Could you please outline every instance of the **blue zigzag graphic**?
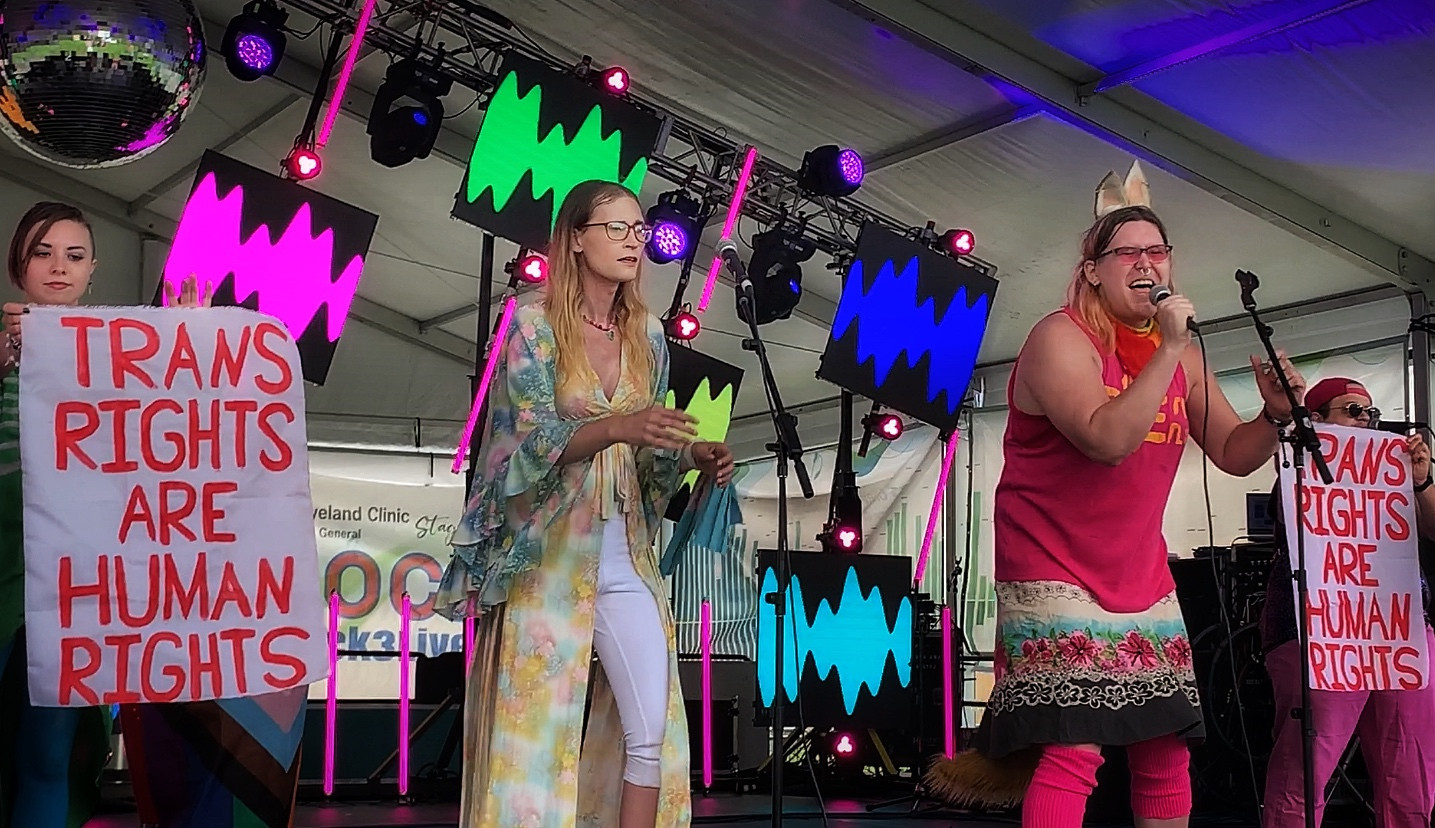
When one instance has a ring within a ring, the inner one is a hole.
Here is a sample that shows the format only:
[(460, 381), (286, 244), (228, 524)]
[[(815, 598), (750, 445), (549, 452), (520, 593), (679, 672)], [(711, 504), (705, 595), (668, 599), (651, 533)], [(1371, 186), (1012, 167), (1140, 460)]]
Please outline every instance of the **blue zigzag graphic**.
[[(849, 567), (836, 610), (824, 599), (817, 608), (812, 624), (808, 625), (801, 583), (794, 574), (789, 592), (784, 645), (788, 658), (784, 665), (784, 686), (788, 700), (796, 700), (801, 668), (811, 654), (819, 680), (826, 680), (835, 669), (847, 713), (853, 713), (862, 687), (871, 695), (877, 695), (889, 655), (894, 659), (900, 686), (909, 686), (912, 652), (912, 605), (905, 595), (899, 602), (895, 626), (888, 627), (881, 592), (875, 587), (864, 597), (855, 568)], [(771, 706), (774, 697), (775, 665), (773, 646), (775, 607), (765, 600), (759, 603), (758, 655), (757, 662), (759, 693), (765, 706)], [(776, 573), (770, 568), (765, 570), (759, 595), (768, 595), (776, 590)]]
[(856, 348), (858, 361), (863, 364), (873, 360), (876, 385), (883, 385), (900, 357), (905, 354), (905, 367), (912, 371), (923, 356), (930, 355), (927, 376), (928, 402), (933, 402), (945, 391), (948, 413), (955, 413), (967, 391), (987, 323), (990, 297), (981, 292), (971, 301), (964, 286), (960, 287), (943, 317), (938, 320), (936, 304), (931, 298), (917, 305), (918, 261), (914, 255), (897, 274), (892, 261), (884, 261), (870, 289), (864, 290), (864, 262), (859, 259), (852, 263), (836, 313), (832, 331), (833, 339), (842, 339), (850, 326), (858, 322)]

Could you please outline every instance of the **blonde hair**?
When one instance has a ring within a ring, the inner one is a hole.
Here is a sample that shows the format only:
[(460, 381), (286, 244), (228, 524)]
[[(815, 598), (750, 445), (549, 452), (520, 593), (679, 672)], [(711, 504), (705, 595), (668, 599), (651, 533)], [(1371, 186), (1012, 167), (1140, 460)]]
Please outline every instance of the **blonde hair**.
[(1066, 303), (1091, 334), (1100, 342), (1104, 353), (1115, 353), (1115, 322), (1100, 290), (1088, 282), (1085, 275), (1085, 265), (1095, 260), (1105, 249), (1123, 224), (1134, 221), (1146, 221), (1156, 226), (1165, 244), (1169, 242), (1164, 224), (1150, 208), (1145, 206), (1128, 206), (1109, 212), (1097, 219), (1085, 233), (1081, 246), (1081, 259), (1077, 264), (1067, 291)]
[[(631, 191), (616, 183), (591, 180), (575, 186), (564, 199), (557, 216), (548, 249), (549, 273), (544, 292), (545, 313), (557, 345), (557, 386), (560, 390), (580, 376), (588, 357), (583, 343), (582, 312), (583, 288), (581, 254), (573, 249), (581, 225), (588, 223), (599, 206), (624, 198), (638, 201)], [(613, 317), (621, 344), (621, 352), (628, 370), (634, 371), (636, 376), (648, 378), (654, 374), (655, 358), (648, 336), (649, 313), (641, 292), (643, 256), (640, 252), (638, 276), (633, 282), (619, 284), (614, 300)], [(649, 395), (656, 392), (650, 385)]]

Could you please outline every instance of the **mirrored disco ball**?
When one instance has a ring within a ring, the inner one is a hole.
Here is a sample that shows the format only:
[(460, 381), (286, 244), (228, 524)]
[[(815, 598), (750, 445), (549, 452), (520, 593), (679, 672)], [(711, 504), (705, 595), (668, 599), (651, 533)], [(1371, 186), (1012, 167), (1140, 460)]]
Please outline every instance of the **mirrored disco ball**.
[(0, 10), (0, 129), (30, 152), (52, 163), (78, 169), (119, 166), (151, 153), (175, 133), (196, 102), (204, 80), (206, 52), (201, 21), (191, 0), (2, 0)]

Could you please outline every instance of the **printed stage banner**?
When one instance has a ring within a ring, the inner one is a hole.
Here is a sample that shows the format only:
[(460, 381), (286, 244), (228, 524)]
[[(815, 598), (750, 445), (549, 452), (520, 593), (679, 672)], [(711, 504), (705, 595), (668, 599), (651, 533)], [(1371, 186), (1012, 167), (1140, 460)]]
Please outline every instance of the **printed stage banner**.
[(323, 608), (313, 543), (303, 390), (296, 342), (281, 323), (244, 309), (34, 308), (24, 316), (24, 349), (19, 407), (23, 480), (29, 692), (36, 705), (58, 706), (207, 700), (263, 694), (316, 682), (327, 674)]
[[(338, 645), (342, 655), (339, 660), (338, 695), (350, 699), (396, 699), (399, 671), (395, 656), (400, 652), (399, 635), (403, 594), (407, 592), (411, 600), (410, 649), (416, 662), (464, 650), (464, 625), (433, 614), (433, 593), (452, 554), (449, 539), (464, 501), (463, 477), (455, 476), (449, 484), (441, 478), (429, 485), (409, 485), (317, 474), (312, 476), (313, 522), (325, 596), (337, 589), (340, 599)], [(326, 688), (314, 686), (311, 696), (322, 696)]]

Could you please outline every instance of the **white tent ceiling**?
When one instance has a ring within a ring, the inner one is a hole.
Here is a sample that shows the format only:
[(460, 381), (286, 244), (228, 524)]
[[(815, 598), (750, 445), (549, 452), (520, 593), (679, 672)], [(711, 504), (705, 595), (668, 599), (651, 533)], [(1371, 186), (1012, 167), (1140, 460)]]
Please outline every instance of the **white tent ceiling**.
[[(1435, 108), (1427, 91), (1435, 81), (1435, 5), (1427, 0), (1226, 0), (723, 0), (494, 0), (487, 4), (563, 59), (591, 54), (598, 65), (621, 64), (631, 71), (640, 95), (792, 166), (815, 144), (851, 145), (869, 158), (869, 178), (857, 198), (914, 225), (965, 226), (976, 232), (980, 257), (998, 266), (1001, 285), (982, 361), (1011, 360), (1032, 323), (1059, 303), (1098, 179), (1139, 156), (1147, 165), (1155, 205), (1171, 227), (1180, 283), (1207, 319), (1241, 312), (1231, 273), (1245, 267), (1262, 275), (1261, 303), (1271, 307), (1348, 293), (1352, 303), (1389, 296), (1388, 284), (1428, 286), (1435, 277)], [(362, 59), (315, 188), (381, 216), (356, 311), (328, 385), (310, 395), (313, 410), (408, 419), (462, 419), (475, 344), (475, 319), (454, 313), (476, 303), (480, 231), (448, 217), (482, 113), (476, 106), (449, 120), (432, 158), (390, 170), (370, 161), (363, 120), (389, 60), (380, 52)], [(0, 174), (32, 189), (83, 201), (94, 213), (162, 240), (173, 229), (201, 152), (212, 147), (256, 166), (275, 170), (303, 123), (327, 30), (291, 45), (276, 79), (239, 84), (214, 60), (197, 110), (172, 142), (135, 164), (99, 172), (45, 169), (7, 142), (0, 152)], [(806, 268), (803, 316), (768, 327), (783, 393), (791, 404), (830, 397), (836, 390), (813, 377), (840, 282), (816, 260)], [(709, 313), (699, 349), (749, 370), (737, 413), (765, 410), (755, 362), (740, 346), (729, 293), (722, 293)], [(198, 0), (213, 44), (241, 0)], [(650, 267), (646, 285), (654, 307), (669, 304), (678, 269)], [(458, 87), (445, 102), (451, 114), (465, 108), (473, 93)], [(414, 3), (380, 1), (380, 10), (401, 18)], [(645, 203), (670, 186), (650, 176)], [(305, 31), (315, 22), (297, 12), (290, 24)], [(501, 241), (500, 263), (515, 250)], [(1092, 91), (1104, 77), (1115, 87)]]

